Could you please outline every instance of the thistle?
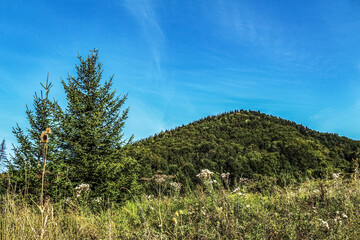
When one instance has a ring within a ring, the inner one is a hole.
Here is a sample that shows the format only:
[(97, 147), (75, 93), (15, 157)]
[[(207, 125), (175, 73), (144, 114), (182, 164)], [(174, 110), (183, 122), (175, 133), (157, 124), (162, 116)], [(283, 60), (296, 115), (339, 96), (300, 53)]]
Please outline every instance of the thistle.
[(49, 141), (48, 134), (47, 132), (42, 132), (41, 136), (40, 137), (42, 143), (47, 143)]

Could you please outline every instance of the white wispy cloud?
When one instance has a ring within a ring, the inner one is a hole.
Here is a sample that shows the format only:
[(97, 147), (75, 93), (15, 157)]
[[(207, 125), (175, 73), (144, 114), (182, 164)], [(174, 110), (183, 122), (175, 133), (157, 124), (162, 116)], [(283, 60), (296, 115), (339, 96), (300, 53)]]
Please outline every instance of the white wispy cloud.
[[(339, 135), (343, 135), (352, 138), (356, 138), (360, 133), (360, 99), (354, 103), (347, 106), (343, 106), (340, 108), (334, 108), (332, 105), (324, 109), (309, 117), (314, 126), (313, 127), (318, 130), (324, 132), (338, 133)], [(356, 140), (360, 140), (358, 137)]]
[(307, 51), (304, 51), (304, 47), (302, 46), (301, 42), (297, 41), (296, 37), (290, 34), (288, 27), (281, 19), (276, 17), (276, 12), (268, 9), (268, 11), (254, 7), (255, 4), (248, 4), (253, 1), (248, 2), (225, 0), (219, 0), (215, 4), (208, 8), (209, 14), (218, 32), (224, 39), (233, 43), (255, 49), (263, 54), (267, 57), (277, 61), (299, 63), (308, 63), (303, 67), (309, 67), (309, 60), (314, 61), (319, 57)]
[(157, 74), (158, 78), (162, 78), (162, 61), (164, 56), (163, 51), (163, 47), (165, 43), (165, 36), (163, 31), (160, 25), (153, 2), (148, 0), (135, 1), (127, 0), (126, 3), (126, 7), (131, 13), (139, 24), (145, 37), (149, 44), (152, 55), (152, 58), (155, 64)]
[[(161, 25), (160, 17), (161, 12), (155, 2), (148, 0), (131, 1), (127, 0), (125, 6), (129, 13), (130, 12), (140, 27), (141, 33), (147, 44), (141, 47), (147, 46), (150, 60), (147, 64), (148, 68), (142, 69), (142, 77), (147, 83), (140, 85), (132, 86), (132, 90), (146, 95), (151, 97), (151, 102), (136, 102), (133, 108), (134, 112), (129, 115), (129, 125), (136, 126), (142, 126), (135, 135), (142, 137), (166, 129), (165, 121), (165, 117), (168, 112), (173, 106), (174, 102), (174, 97), (178, 93), (171, 77), (168, 76), (168, 72), (163, 63), (166, 61), (166, 38), (164, 30)], [(183, 103), (187, 102), (190, 109), (192, 104), (186, 101), (186, 96)], [(141, 108), (153, 110), (149, 111), (140, 111)]]

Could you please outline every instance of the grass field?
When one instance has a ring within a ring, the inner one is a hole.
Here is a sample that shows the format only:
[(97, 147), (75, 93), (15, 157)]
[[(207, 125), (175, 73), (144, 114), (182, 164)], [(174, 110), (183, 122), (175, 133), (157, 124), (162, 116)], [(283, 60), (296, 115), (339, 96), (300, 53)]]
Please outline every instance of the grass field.
[(308, 180), (300, 185), (281, 188), (274, 186), (261, 193), (255, 191), (245, 184), (240, 185), (235, 189), (227, 190), (222, 186), (216, 186), (215, 183), (199, 186), (196, 191), (184, 196), (174, 193), (135, 197), (124, 205), (105, 208), (101, 207), (102, 203), (95, 203), (89, 200), (81, 201), (75, 199), (57, 203), (46, 202), (43, 217), (36, 204), (29, 204), (25, 202), (23, 196), (11, 194), (1, 196), (0, 213), (0, 239), (359, 239), (360, 233), (360, 179), (355, 175), (350, 178), (344, 179), (340, 176), (334, 175), (332, 179), (320, 180)]

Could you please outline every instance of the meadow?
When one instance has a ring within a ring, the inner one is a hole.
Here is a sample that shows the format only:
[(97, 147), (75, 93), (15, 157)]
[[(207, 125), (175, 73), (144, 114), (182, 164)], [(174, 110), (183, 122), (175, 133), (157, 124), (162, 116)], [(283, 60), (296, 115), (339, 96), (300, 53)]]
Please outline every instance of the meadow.
[(158, 175), (161, 180), (149, 183), (149, 187), (154, 187), (153, 194), (143, 194), (135, 197), (121, 205), (113, 204), (102, 199), (91, 199), (88, 194), (91, 189), (84, 188), (76, 196), (55, 203), (46, 198), (42, 216), (41, 208), (25, 199), (23, 195), (9, 192), (1, 196), (0, 211), (0, 239), (357, 239), (360, 234), (360, 178), (356, 171), (351, 176), (345, 177), (340, 174), (334, 174), (325, 179), (310, 179), (300, 184), (284, 187), (268, 184), (262, 187), (248, 179), (240, 179), (239, 184), (230, 190), (225, 181), (218, 183), (209, 175), (202, 178), (202, 185), (198, 185), (195, 191), (185, 194), (180, 194), (179, 186), (175, 186), (163, 175)]

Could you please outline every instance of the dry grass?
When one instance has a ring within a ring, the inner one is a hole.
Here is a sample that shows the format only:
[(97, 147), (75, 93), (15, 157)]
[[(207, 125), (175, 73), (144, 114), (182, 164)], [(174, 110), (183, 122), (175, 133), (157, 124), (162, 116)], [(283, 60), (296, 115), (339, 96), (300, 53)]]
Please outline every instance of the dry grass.
[(129, 202), (120, 207), (114, 207), (104, 210), (92, 210), (85, 204), (53, 204), (47, 200), (44, 224), (42, 224), (41, 215), (37, 207), (26, 203), (22, 196), (9, 194), (1, 197), (0, 212), (0, 239), (39, 239), (44, 228), (43, 239), (357, 239), (360, 234), (360, 178), (344, 179), (339, 178), (330, 180), (312, 180), (295, 187), (289, 187), (285, 189), (274, 187), (272, 191), (267, 194), (256, 193), (248, 191), (246, 186), (241, 186), (237, 193), (227, 192), (222, 187), (215, 188), (210, 192), (200, 191), (187, 196), (167, 196), (151, 198), (144, 196)]

